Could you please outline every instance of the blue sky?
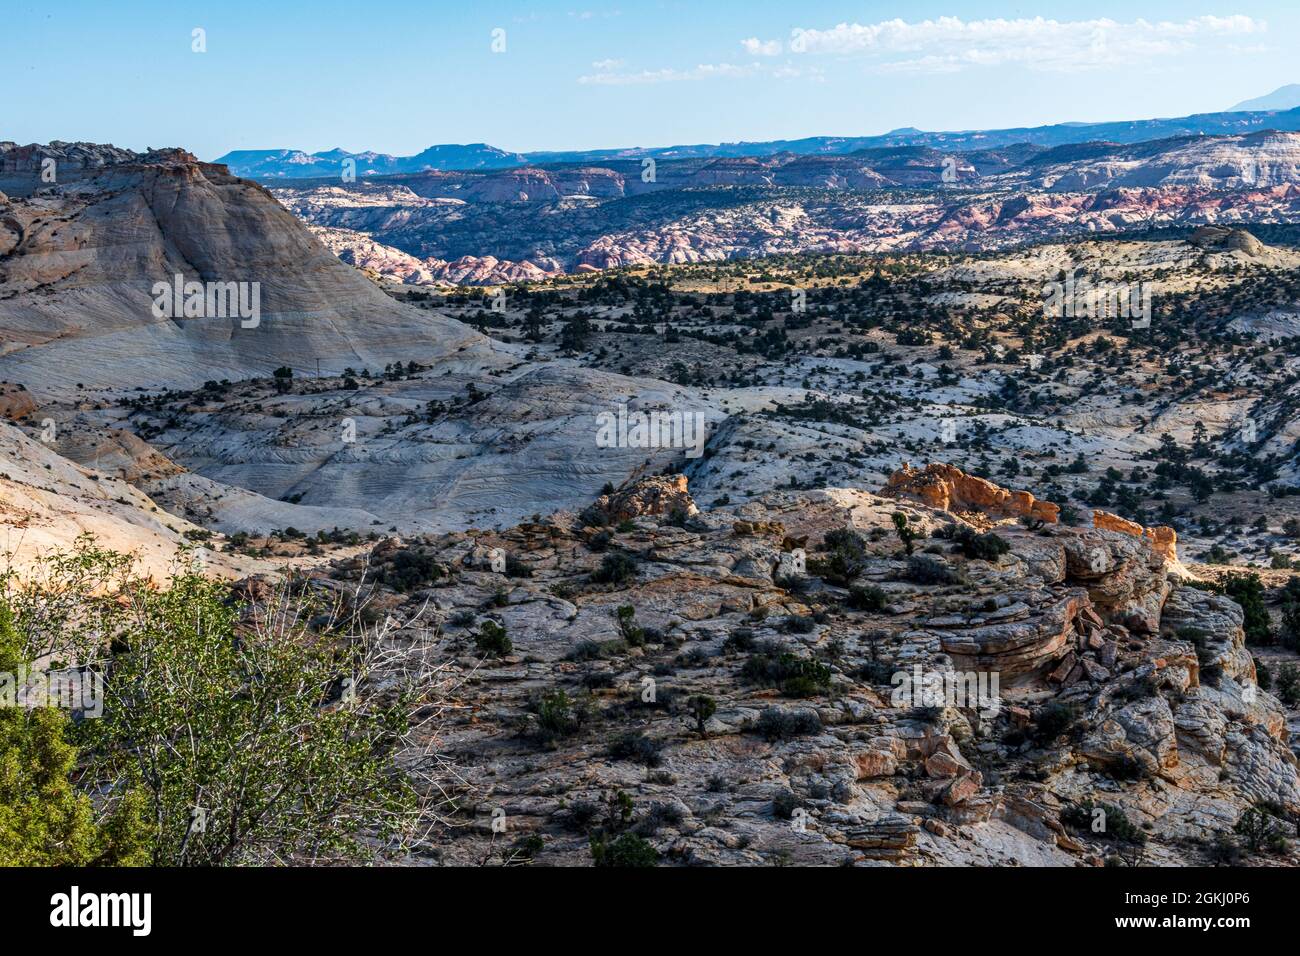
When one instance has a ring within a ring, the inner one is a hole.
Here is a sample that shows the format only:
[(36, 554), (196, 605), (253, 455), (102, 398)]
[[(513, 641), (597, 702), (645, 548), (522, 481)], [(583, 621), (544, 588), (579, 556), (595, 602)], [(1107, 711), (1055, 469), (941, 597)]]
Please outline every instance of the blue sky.
[[(207, 160), (235, 148), (369, 149), (407, 155), (434, 143), (483, 142), (518, 151), (873, 134), (896, 128), (964, 129), (1170, 116), (1221, 109), (1300, 79), (1296, 55), (1300, 15), (1293, 1), (1047, 3), (908, 2), (601, 0), (527, 3), (391, 0), (385, 4), (286, 0), (187, 2), (183, 0), (5, 0), (0, 23), (0, 61), (6, 64), (0, 140), (86, 140), (130, 147), (183, 146)], [(192, 52), (194, 29), (206, 31), (206, 53)], [(493, 52), (493, 30), (504, 30), (504, 52)]]

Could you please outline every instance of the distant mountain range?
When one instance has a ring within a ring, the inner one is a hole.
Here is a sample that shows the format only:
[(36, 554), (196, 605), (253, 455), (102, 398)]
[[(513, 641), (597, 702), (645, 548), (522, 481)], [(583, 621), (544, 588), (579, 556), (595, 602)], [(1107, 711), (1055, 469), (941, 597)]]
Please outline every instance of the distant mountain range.
[(1233, 107), (1231, 111), (1251, 111), (1290, 110), (1300, 106), (1300, 84), (1291, 84), (1279, 88), (1271, 93), (1264, 96), (1244, 101)]
[(345, 159), (355, 159), (358, 178), (429, 171), (497, 170), (529, 165), (604, 163), (617, 160), (767, 157), (784, 153), (796, 155), (843, 155), (869, 149), (919, 146), (966, 152), (1023, 144), (1051, 147), (1098, 141), (1125, 144), (1182, 136), (1242, 134), (1264, 130), (1300, 131), (1300, 85), (1290, 85), (1256, 100), (1247, 101), (1228, 111), (1172, 118), (1096, 123), (1064, 123), (1045, 126), (987, 130), (928, 132), (912, 128), (898, 129), (882, 135), (857, 137), (823, 136), (773, 141), (517, 153), (482, 144), (433, 146), (414, 156), (402, 157), (373, 152), (352, 153), (339, 149), (311, 154), (291, 149), (232, 151), (214, 161), (228, 166), (234, 175), (263, 180), (334, 178), (340, 175)]
[(1022, 145), (958, 152), (923, 146), (866, 149), (847, 155), (795, 155), (662, 159), (652, 180), (643, 179), (641, 162), (634, 159), (468, 171), (430, 171), (342, 183), (337, 179), (269, 182), (272, 194), (343, 260), (372, 273), (407, 283), (497, 284), (635, 265), (693, 263), (807, 253), (850, 253), (939, 249), (981, 251), (1083, 235), (1220, 225), (1300, 223), (1300, 132), (1258, 131), (1230, 136), (1183, 136), (1131, 144), (1096, 142), (1049, 147)]
[(527, 164), (529, 159), (520, 154), (507, 152), (482, 143), (463, 145), (434, 145), (414, 156), (400, 157), (371, 151), (355, 153), (338, 148), (310, 154), (296, 149), (240, 150), (230, 152), (217, 159), (216, 163), (227, 165), (235, 175), (253, 179), (320, 178), (338, 176), (346, 159), (355, 160), (355, 173), (358, 177), (444, 170), (463, 170), (509, 168)]

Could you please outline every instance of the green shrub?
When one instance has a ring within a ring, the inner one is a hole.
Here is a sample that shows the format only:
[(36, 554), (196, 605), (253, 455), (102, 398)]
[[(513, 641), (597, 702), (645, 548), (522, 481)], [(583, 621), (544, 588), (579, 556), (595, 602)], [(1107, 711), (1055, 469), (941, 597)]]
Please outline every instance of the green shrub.
[(542, 694), (535, 704), (536, 723), (540, 742), (550, 744), (559, 739), (573, 735), (580, 729), (585, 720), (585, 713), (583, 709), (576, 706), (567, 693), (560, 688)]
[(635, 647), (643, 645), (646, 641), (646, 635), (645, 630), (635, 624), (635, 608), (629, 604), (616, 608), (616, 616), (621, 635), (627, 645)]
[(992, 532), (977, 534), (971, 527), (962, 525), (952, 534), (959, 550), (966, 558), (993, 561), (1010, 550), (1010, 544), (1000, 536)]
[(1278, 698), (1289, 707), (1295, 707), (1300, 706), (1300, 670), (1295, 663), (1288, 663), (1282, 665), (1279, 669), (1276, 682)]
[(630, 733), (620, 737), (609, 747), (609, 756), (613, 759), (637, 762), (649, 767), (657, 767), (661, 762), (662, 745), (642, 733)]
[(496, 621), (485, 620), (475, 636), (475, 645), (479, 652), (486, 655), (500, 657), (508, 655), (513, 651), (513, 645), (505, 627)]
[(905, 554), (910, 556), (913, 552), (915, 540), (920, 537), (920, 532), (910, 526), (907, 515), (901, 512), (895, 512), (890, 516), (896, 533), (904, 548)]
[(753, 649), (755, 645), (754, 631), (747, 627), (740, 627), (733, 630), (724, 641), (722, 646), (723, 652), (748, 651)]
[(390, 587), (399, 593), (406, 593), (435, 583), (445, 576), (445, 572), (432, 553), (413, 547), (407, 547), (394, 552), (385, 564), (381, 565), (377, 576), (380, 582)]
[(696, 721), (696, 730), (702, 737), (706, 735), (706, 722), (716, 713), (717, 707), (716, 702), (713, 698), (706, 695), (694, 695), (689, 698), (687, 702), (688, 709)]
[(790, 615), (785, 618), (782, 625), (783, 629), (786, 633), (806, 634), (811, 633), (816, 630), (816, 622), (812, 617), (803, 615)]
[(880, 588), (875, 586), (859, 587), (850, 587), (848, 596), (845, 602), (850, 609), (855, 610), (874, 612), (884, 611), (888, 605), (888, 595)]
[(1074, 725), (1078, 718), (1076, 710), (1071, 706), (1057, 702), (1053, 702), (1043, 707), (1037, 714), (1035, 733), (1036, 739), (1041, 743), (1050, 743), (1069, 731)]
[(1266, 808), (1258, 805), (1249, 808), (1242, 814), (1234, 828), (1234, 832), (1243, 838), (1251, 851), (1258, 852), (1265, 849), (1277, 853), (1285, 852), (1287, 848), (1287, 840), (1282, 826)]
[(637, 561), (625, 552), (613, 552), (605, 555), (598, 570), (592, 574), (592, 582), (620, 585), (634, 578), (637, 568)]
[(810, 562), (810, 570), (832, 583), (846, 587), (863, 572), (867, 559), (866, 542), (857, 532), (850, 529), (839, 529), (826, 533), (824, 540), (824, 557), (820, 557)]
[(813, 711), (793, 711), (777, 707), (767, 707), (760, 714), (756, 727), (757, 732), (767, 740), (774, 741), (820, 732), (822, 725), (819, 716)]
[[(1141, 845), (1147, 843), (1147, 836), (1139, 827), (1132, 822), (1120, 808), (1109, 804), (1087, 803), (1068, 807), (1061, 814), (1061, 821), (1079, 831), (1101, 839), (1109, 839), (1136, 845)], [(1097, 809), (1102, 811), (1101, 821), (1103, 828), (1099, 831), (1094, 830)]]
[(832, 673), (828, 665), (810, 658), (800, 658), (788, 652), (783, 652), (776, 654), (764, 652), (751, 655), (742, 669), (742, 677), (748, 681), (766, 686), (780, 686), (784, 695), (792, 697), (810, 697), (826, 691), (831, 686)]
[[(393, 760), (417, 710), (436, 703), (436, 683), (424, 669), (386, 675), (380, 692), (374, 670), (384, 657), (382, 632), (361, 627), (358, 612), (339, 620), (330, 595), (298, 580), (275, 586), (250, 607), (233, 598), (229, 585), (184, 572), (161, 584), (138, 575), (131, 560), (96, 548), (89, 539), (80, 539), (74, 552), (54, 557), (37, 579), (57, 597), (62, 614), (50, 617), (43, 590), (6, 586), (18, 631), (31, 627), (59, 659), (79, 661), (105, 674), (102, 716), (77, 724), (77, 785), (103, 806), (119, 808), (138, 798), (148, 809), (142, 817), (117, 824), (117, 840), (147, 826), (148, 861), (158, 866), (260, 864), (303, 858), (370, 860), (384, 843), (399, 849), (418, 832), (422, 800)], [(48, 769), (71, 766), (72, 754), (54, 745), (63, 731), (53, 723), (41, 728)], [(87, 841), (70, 833), (61, 850), (80, 857)], [(43, 784), (57, 795), (57, 780), (47, 774)]]
[(775, 818), (783, 820), (790, 820), (796, 811), (802, 805), (802, 801), (789, 789), (781, 789), (773, 799), (773, 814)]
[(592, 836), (589, 845), (594, 865), (598, 867), (652, 867), (657, 865), (660, 855), (644, 838), (632, 833), (624, 833), (611, 841), (607, 841), (603, 835)]
[(1241, 574), (1233, 574), (1227, 577), (1219, 591), (1229, 597), (1241, 607), (1243, 612), (1243, 626), (1247, 644), (1255, 646), (1265, 646), (1274, 643), (1275, 639), (1264, 600), (1264, 588), (1259, 575), (1253, 572)]
[(938, 558), (923, 553), (910, 557), (904, 574), (906, 580), (921, 584), (937, 584), (944, 585), (961, 583), (964, 579), (957, 571)]
[[(112, 799), (112, 811), (97, 814), (88, 795), (78, 792), (70, 781), (77, 764), (78, 750), (68, 739), (71, 726), (67, 716), (57, 708), (0, 706), (0, 866), (145, 866), (151, 859), (151, 836), (144, 794), (135, 790)], [(0, 599), (0, 672), (16, 677), (29, 658), (8, 605)]]

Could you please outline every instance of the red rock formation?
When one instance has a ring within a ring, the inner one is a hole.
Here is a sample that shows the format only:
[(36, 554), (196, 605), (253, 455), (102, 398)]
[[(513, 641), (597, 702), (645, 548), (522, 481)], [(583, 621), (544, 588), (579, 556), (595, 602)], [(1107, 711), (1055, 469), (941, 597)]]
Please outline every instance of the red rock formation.
[(643, 477), (609, 495), (601, 495), (593, 505), (608, 521), (615, 522), (646, 515), (661, 516), (676, 514), (693, 515), (700, 512), (688, 491), (687, 478), (683, 475)]
[(890, 476), (882, 492), (886, 496), (912, 498), (934, 508), (952, 512), (981, 512), (991, 516), (1026, 517), (1052, 523), (1058, 522), (1059, 507), (1049, 502), (1037, 500), (1027, 491), (1010, 490), (979, 477), (968, 475), (955, 466), (942, 463), (931, 463), (922, 470), (915, 470), (904, 464), (903, 468)]
[(1157, 526), (1146, 528), (1139, 524), (1105, 511), (1095, 510), (1093, 514), (1093, 527), (1120, 532), (1136, 537), (1146, 537), (1150, 542), (1153, 550), (1171, 563), (1178, 562), (1176, 549), (1177, 539), (1175, 529), (1167, 526)]

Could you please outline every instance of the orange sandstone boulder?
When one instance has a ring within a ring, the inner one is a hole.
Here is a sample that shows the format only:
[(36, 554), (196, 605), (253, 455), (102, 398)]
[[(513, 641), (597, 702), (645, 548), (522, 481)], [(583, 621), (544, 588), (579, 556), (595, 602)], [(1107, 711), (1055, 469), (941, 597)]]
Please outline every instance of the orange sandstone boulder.
[(1060, 507), (1049, 502), (1038, 500), (1028, 491), (1006, 489), (990, 481), (965, 473), (955, 466), (942, 463), (930, 463), (922, 470), (911, 469), (907, 464), (890, 476), (882, 492), (886, 496), (911, 498), (937, 509), (953, 512), (981, 512), (991, 516), (1035, 519), (1048, 523), (1057, 523)]
[(1177, 538), (1175, 529), (1167, 526), (1158, 526), (1146, 528), (1139, 524), (1105, 511), (1095, 510), (1093, 514), (1093, 527), (1120, 532), (1135, 537), (1146, 537), (1150, 542), (1153, 550), (1167, 561), (1173, 563), (1178, 561), (1176, 550)]
[(640, 516), (695, 515), (699, 510), (688, 491), (686, 475), (657, 476), (642, 478), (608, 495), (601, 495), (593, 506), (607, 521), (614, 522), (633, 519)]

